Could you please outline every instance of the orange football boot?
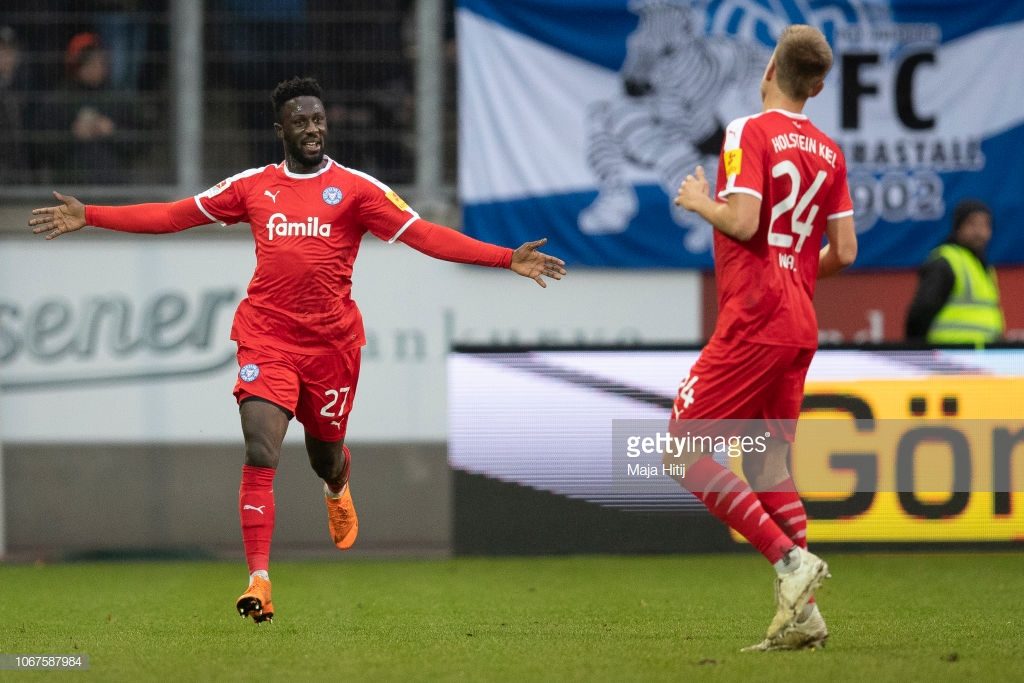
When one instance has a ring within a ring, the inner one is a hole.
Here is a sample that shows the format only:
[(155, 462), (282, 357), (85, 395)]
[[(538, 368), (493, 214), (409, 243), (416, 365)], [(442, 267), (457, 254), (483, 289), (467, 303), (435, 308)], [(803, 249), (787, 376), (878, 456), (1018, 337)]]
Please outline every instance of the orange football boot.
[(345, 484), (340, 496), (335, 497), (333, 493), (324, 484), (325, 499), (328, 515), (329, 528), (332, 539), (337, 547), (342, 550), (349, 549), (355, 542), (358, 532), (358, 520), (351, 495), (349, 482)]
[(272, 602), (268, 601), (263, 606), (262, 612), (258, 614), (253, 614), (253, 619), (254, 623), (259, 624), (266, 622), (273, 623), (274, 613), (274, 608)]
[(271, 582), (256, 575), (251, 580), (250, 584), (246, 592), (236, 600), (236, 608), (242, 618), (252, 616), (254, 622), (258, 624), (267, 621), (272, 621), (274, 614), (274, 610), (271, 600)]

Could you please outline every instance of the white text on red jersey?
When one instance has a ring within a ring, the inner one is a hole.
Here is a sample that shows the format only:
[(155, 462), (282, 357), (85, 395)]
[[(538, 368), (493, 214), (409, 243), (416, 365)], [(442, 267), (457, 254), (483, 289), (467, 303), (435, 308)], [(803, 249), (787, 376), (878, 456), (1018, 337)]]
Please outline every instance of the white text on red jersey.
[(309, 237), (330, 237), (331, 223), (319, 223), (319, 217), (309, 217), (303, 222), (292, 222), (282, 213), (275, 213), (270, 216), (266, 225), (268, 232), (268, 241), (272, 241), (275, 237), (290, 237), (294, 236)]
[(802, 134), (792, 132), (776, 135), (770, 139), (775, 153), (790, 149), (795, 149), (820, 156), (835, 169), (838, 154), (834, 149), (820, 141)]

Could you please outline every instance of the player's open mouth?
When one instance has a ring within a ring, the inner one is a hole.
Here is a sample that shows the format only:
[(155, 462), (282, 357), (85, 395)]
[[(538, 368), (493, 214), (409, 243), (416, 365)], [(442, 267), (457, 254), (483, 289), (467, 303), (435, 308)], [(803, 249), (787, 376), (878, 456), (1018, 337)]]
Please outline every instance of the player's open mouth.
[(306, 152), (316, 152), (320, 150), (321, 146), (321, 142), (317, 140), (312, 141), (303, 142), (302, 147)]

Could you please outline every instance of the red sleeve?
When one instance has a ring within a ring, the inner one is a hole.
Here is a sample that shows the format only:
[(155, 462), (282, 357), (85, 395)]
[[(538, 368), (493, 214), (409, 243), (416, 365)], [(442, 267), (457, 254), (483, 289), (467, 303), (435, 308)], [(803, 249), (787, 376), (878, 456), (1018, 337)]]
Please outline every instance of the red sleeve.
[(219, 222), (225, 225), (248, 221), (248, 209), (246, 200), (249, 178), (259, 175), (266, 167), (247, 170), (223, 180), (207, 190), (195, 196), (195, 202), (207, 218), (207, 222)]
[(717, 199), (724, 201), (728, 195), (736, 193), (748, 194), (761, 199), (764, 176), (764, 165), (763, 161), (765, 146), (763, 133), (750, 117), (744, 117), (733, 121), (728, 125), (722, 151), (720, 155), (717, 188)]
[(168, 203), (154, 203), (118, 206), (86, 205), (85, 210), (86, 224), (117, 231), (154, 234), (176, 232), (199, 225), (207, 224), (211, 221), (199, 208), (193, 197)]
[(419, 219), (418, 213), (408, 206), (402, 198), (389, 187), (371, 176), (364, 174), (358, 174), (364, 181), (360, 187), (360, 220), (363, 227), (379, 239), (390, 242), (396, 241), (411, 224)]
[(509, 268), (513, 253), (512, 249), (480, 241), (447, 227), (431, 223), (419, 218), (406, 228), (399, 237), (400, 241), (423, 253), (435, 258), (456, 262), (500, 268)]

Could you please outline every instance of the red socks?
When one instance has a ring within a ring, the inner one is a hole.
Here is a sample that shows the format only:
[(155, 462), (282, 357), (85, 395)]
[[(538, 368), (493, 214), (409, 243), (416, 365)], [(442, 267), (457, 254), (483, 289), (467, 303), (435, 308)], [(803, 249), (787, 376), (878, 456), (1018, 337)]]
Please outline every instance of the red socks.
[(331, 482), (325, 482), (330, 492), (335, 495), (341, 492), (348, 480), (351, 463), (351, 453), (347, 446), (342, 447), (344, 458), (342, 468), (340, 472), (338, 480)]
[(709, 457), (703, 457), (686, 469), (686, 476), (682, 481), (683, 485), (705, 505), (711, 513), (747, 539), (772, 564), (778, 562), (794, 543), (777, 525), (747, 483)]
[[(807, 518), (805, 509), (791, 477), (771, 488), (756, 494), (765, 510), (779, 527), (794, 543), (802, 548), (807, 549), (807, 537), (806, 532)], [(813, 595), (808, 603), (816, 602)]]
[(239, 506), (243, 543), (250, 574), (256, 570), (269, 570), (269, 556), (275, 516), (275, 510), (272, 484), (276, 472), (274, 468), (258, 467), (243, 465), (241, 484), (239, 492)]
[(805, 549), (807, 548), (806, 528), (807, 524), (807, 518), (804, 506), (790, 477), (771, 488), (756, 494), (765, 510), (785, 534), (796, 544)]

